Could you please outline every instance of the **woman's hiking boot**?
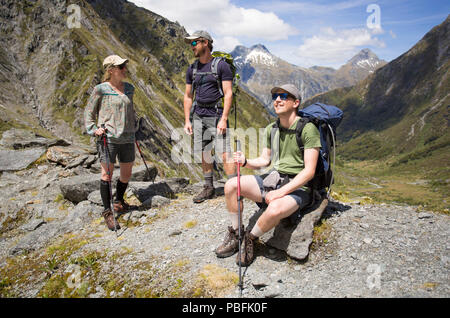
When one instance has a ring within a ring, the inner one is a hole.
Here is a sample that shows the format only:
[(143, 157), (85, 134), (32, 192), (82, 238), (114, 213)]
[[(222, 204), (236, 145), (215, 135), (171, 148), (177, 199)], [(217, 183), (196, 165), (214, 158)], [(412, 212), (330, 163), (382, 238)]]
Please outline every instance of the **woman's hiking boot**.
[[(104, 217), (106, 225), (107, 225), (108, 229), (112, 231), (120, 229), (120, 224), (119, 226), (118, 222), (115, 222), (113, 214), (110, 208), (102, 212), (102, 216)], [(117, 224), (117, 228), (116, 226)]]
[(207, 185), (209, 186), (204, 186), (203, 190), (195, 197), (193, 198), (193, 202), (196, 203), (200, 203), (208, 199), (210, 199), (214, 197), (215, 191), (213, 186), (211, 186)]
[[(246, 231), (243, 240), (241, 248), (241, 266), (247, 267), (248, 266), (253, 262), (255, 255), (254, 251), (255, 247), (255, 242), (258, 238), (250, 233), (249, 231)], [(239, 255), (238, 253), (236, 260), (236, 264), (239, 265)]]
[(114, 211), (119, 214), (127, 212), (130, 208), (130, 205), (123, 201), (118, 201), (118, 200), (113, 202)]
[[(230, 256), (237, 252), (239, 248), (239, 244), (238, 229), (234, 230), (231, 226), (229, 226), (225, 238), (223, 242), (215, 251), (217, 257), (221, 258), (225, 258)], [(242, 235), (244, 233), (244, 229), (242, 226), (241, 230)]]

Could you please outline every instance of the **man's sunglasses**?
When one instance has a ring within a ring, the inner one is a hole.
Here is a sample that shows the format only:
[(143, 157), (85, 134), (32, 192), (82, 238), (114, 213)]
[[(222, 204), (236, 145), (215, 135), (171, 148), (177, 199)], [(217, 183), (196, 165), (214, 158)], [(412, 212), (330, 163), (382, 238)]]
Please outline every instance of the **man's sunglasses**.
[(196, 40), (191, 42), (191, 46), (195, 47), (199, 42), (203, 42), (203, 40)]
[(279, 96), (281, 100), (287, 100), (289, 96), (290, 97), (292, 98), (292, 96), (290, 94), (286, 93), (273, 93), (272, 96), (272, 100), (275, 101)]

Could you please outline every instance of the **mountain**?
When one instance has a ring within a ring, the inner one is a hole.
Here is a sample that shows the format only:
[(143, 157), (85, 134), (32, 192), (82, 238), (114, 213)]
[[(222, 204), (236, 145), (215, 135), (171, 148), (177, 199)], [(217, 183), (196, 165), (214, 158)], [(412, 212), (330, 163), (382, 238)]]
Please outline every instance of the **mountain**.
[(335, 88), (342, 87), (351, 86), (366, 78), (366, 77), (374, 72), (379, 68), (387, 64), (387, 62), (378, 58), (371, 50), (366, 48), (362, 50), (336, 71), (335, 76), (338, 80), (336, 85), (340, 85)]
[[(83, 112), (88, 98), (94, 86), (101, 82), (103, 59), (112, 53), (129, 59), (129, 80), (135, 87), (134, 105), (139, 117), (146, 117), (151, 127), (151, 136), (142, 147), (147, 158), (157, 166), (160, 172), (169, 175), (196, 177), (201, 175), (200, 165), (179, 165), (173, 162), (171, 150), (177, 143), (172, 133), (184, 126), (183, 95), (185, 88), (184, 78), (187, 67), (194, 59), (192, 52), (182, 39), (188, 34), (183, 27), (156, 14), (124, 0), (86, 0), (76, 1), (75, 8), (80, 10), (79, 26), (73, 23), (74, 13), (69, 11), (69, 2), (60, 0), (20, 1), (5, 0), (0, 2), (0, 90), (0, 134), (13, 127), (27, 129), (46, 137), (57, 136), (86, 149), (95, 149), (93, 140), (84, 133)], [(238, 99), (238, 109), (239, 127), (246, 128), (252, 125), (265, 126), (268, 122), (268, 115), (258, 101), (242, 91)]]
[(234, 58), (237, 69), (242, 79), (241, 83), (245, 90), (260, 100), (271, 113), (273, 111), (271, 103), (270, 89), (275, 85), (280, 85), (284, 83), (292, 83), (300, 89), (303, 99), (306, 99), (320, 93), (340, 87), (351, 86), (363, 79), (368, 75), (372, 73), (379, 67), (387, 63), (380, 59), (372, 52), (368, 49), (364, 49), (347, 62), (347, 63), (337, 70), (327, 67), (314, 66), (310, 68), (303, 68), (289, 63), (272, 54), (264, 45), (258, 44), (249, 48), (242, 46), (238, 46), (230, 53)]
[(404, 164), (416, 165), (415, 170), (432, 173), (436, 177), (446, 180), (450, 177), (448, 166), (450, 159), (450, 133), (449, 129), (450, 113), (450, 48), (450, 15), (444, 22), (431, 30), (415, 45), (408, 51), (386, 65), (378, 69), (364, 80), (353, 87), (337, 89), (314, 97), (303, 104), (309, 104), (316, 101), (337, 105), (344, 110), (344, 118), (338, 129), (338, 135), (343, 143), (338, 152), (346, 159), (386, 159), (394, 157), (392, 165), (397, 166)]

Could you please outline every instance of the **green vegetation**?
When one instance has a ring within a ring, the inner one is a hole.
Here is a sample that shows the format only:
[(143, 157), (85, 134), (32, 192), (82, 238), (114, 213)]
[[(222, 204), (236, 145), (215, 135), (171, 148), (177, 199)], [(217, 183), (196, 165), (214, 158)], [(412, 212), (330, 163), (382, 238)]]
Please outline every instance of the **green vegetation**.
[(386, 160), (373, 160), (357, 161), (339, 160), (335, 168), (336, 180), (333, 189), (333, 197), (344, 202), (377, 203), (383, 202), (418, 206), (419, 209), (431, 210), (448, 214), (450, 206), (448, 194), (450, 190), (450, 168), (443, 163), (448, 162), (449, 147), (434, 155), (401, 163), (398, 156), (393, 156)]

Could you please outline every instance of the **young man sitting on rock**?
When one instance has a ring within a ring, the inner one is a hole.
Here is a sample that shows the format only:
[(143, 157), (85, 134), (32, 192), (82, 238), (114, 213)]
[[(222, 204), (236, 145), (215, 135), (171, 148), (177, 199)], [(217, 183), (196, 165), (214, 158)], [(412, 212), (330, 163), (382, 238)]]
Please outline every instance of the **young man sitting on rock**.
[[(261, 155), (254, 159), (247, 159), (241, 151), (233, 154), (235, 162), (247, 168), (257, 169), (269, 166), (273, 162), (274, 171), (267, 175), (246, 175), (240, 177), (240, 186), (241, 196), (263, 205), (267, 207), (252, 229), (245, 231), (242, 244), (241, 265), (246, 266), (250, 265), (254, 258), (254, 243), (256, 239), (276, 226), (282, 219), (290, 216), (307, 205), (310, 200), (309, 189), (304, 186), (314, 175), (321, 145), (319, 131), (313, 123), (307, 123), (302, 131), (301, 138), (303, 142), (304, 148), (300, 149), (297, 143), (295, 130), (297, 122), (300, 118), (297, 113), (301, 98), (300, 93), (294, 85), (286, 84), (279, 87), (275, 87), (271, 90), (274, 108), (279, 120), (279, 129), (272, 129), (274, 122), (265, 127), (265, 143)], [(228, 257), (237, 252), (239, 248), (238, 228), (239, 220), (237, 201), (237, 176), (225, 183), (225, 199), (231, 222), (224, 241), (215, 251), (216, 255), (221, 258)], [(241, 233), (244, 233), (244, 226), (241, 224)], [(243, 200), (239, 210), (243, 211)]]

